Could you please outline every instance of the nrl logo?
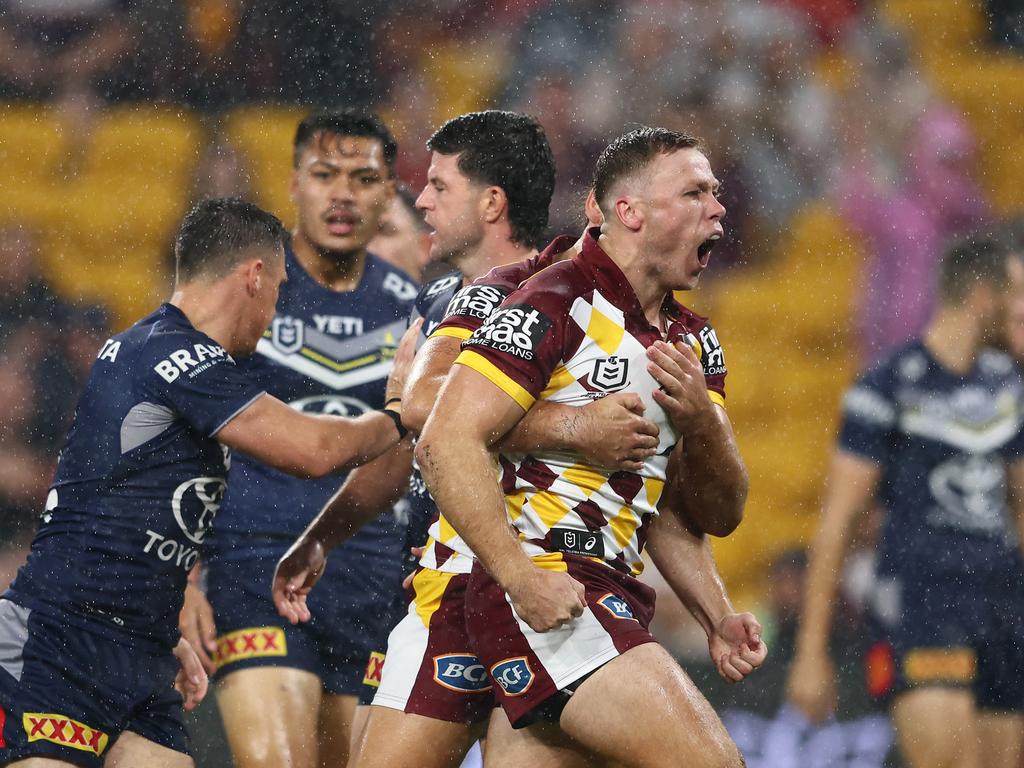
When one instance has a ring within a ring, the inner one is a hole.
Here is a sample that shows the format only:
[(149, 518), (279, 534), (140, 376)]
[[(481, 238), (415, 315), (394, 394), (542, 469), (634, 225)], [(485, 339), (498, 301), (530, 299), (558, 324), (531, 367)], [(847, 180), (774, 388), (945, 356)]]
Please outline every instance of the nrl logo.
[(592, 387), (608, 392), (614, 392), (624, 387), (628, 379), (628, 359), (612, 356), (605, 359), (598, 359), (595, 363), (589, 382)]
[(304, 340), (304, 325), (302, 320), (285, 317), (274, 317), (271, 328), (271, 341), (275, 348), (284, 354), (291, 354), (302, 348)]

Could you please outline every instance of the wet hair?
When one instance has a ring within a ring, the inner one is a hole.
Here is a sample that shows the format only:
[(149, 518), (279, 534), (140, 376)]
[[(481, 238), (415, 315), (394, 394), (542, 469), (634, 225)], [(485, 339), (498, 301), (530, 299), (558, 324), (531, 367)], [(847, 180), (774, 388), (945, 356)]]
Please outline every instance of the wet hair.
[(1008, 285), (1009, 277), (1007, 264), (1009, 253), (1004, 245), (986, 234), (979, 234), (966, 237), (950, 246), (942, 259), (939, 270), (939, 296), (943, 303), (956, 303), (965, 299), (977, 283), (989, 283), (1001, 291)]
[(537, 120), (527, 115), (507, 111), (489, 110), (464, 114), (445, 123), (427, 141), (427, 148), (442, 155), (459, 155), (458, 168), (466, 178), (484, 185), (501, 187), (508, 200), (508, 210), (512, 242), (533, 247), (541, 242), (548, 224), (549, 208), (555, 185), (555, 167), (553, 155), (544, 130)]
[(606, 196), (611, 188), (618, 180), (644, 169), (656, 156), (686, 149), (696, 149), (703, 152), (704, 146), (702, 140), (688, 134), (662, 128), (642, 126), (613, 140), (602, 152), (597, 161), (592, 185), (599, 205), (603, 205)]
[(333, 136), (364, 137), (378, 140), (382, 143), (384, 160), (388, 169), (389, 175), (393, 176), (398, 147), (397, 143), (389, 130), (375, 114), (354, 108), (348, 107), (314, 112), (303, 119), (298, 125), (293, 143), (293, 167), (298, 168), (302, 153), (320, 136)]
[(174, 247), (177, 282), (188, 282), (200, 276), (217, 278), (225, 275), (236, 265), (251, 255), (252, 248), (282, 248), (287, 236), (284, 226), (275, 216), (240, 198), (214, 198), (202, 200), (189, 211), (179, 228)]
[(416, 207), (415, 203), (417, 198), (416, 192), (403, 182), (398, 182), (395, 189), (397, 198), (408, 211), (412, 217), (418, 230), (425, 231), (429, 231), (430, 229), (426, 222), (422, 211)]

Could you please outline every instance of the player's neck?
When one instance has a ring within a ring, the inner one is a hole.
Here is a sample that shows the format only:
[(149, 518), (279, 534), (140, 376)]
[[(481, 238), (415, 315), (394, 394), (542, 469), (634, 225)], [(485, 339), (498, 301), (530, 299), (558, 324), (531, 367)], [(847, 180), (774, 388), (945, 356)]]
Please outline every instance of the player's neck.
[(481, 243), (463, 255), (458, 266), (468, 283), (486, 275), (491, 269), (525, 260), (538, 252), (534, 248), (514, 243), (506, 237), (496, 238), (484, 238)]
[(177, 286), (168, 303), (177, 307), (186, 317), (194, 328), (213, 340), (233, 356), (238, 354), (238, 346), (236, 342), (241, 315), (241, 310), (236, 299), (237, 291), (232, 287), (226, 290), (220, 289), (226, 284), (222, 282), (219, 286), (209, 286), (198, 288), (188, 284)]
[(969, 373), (973, 367), (979, 350), (982, 345), (982, 329), (980, 323), (973, 313), (955, 308), (939, 308), (927, 327), (923, 338), (925, 346), (934, 359), (944, 368), (954, 373), (963, 374)]
[(599, 243), (603, 251), (619, 268), (633, 289), (648, 322), (653, 327), (663, 329), (662, 307), (668, 291), (664, 287), (651, 273), (643, 254), (629, 243), (623, 242), (611, 235), (602, 233), (599, 239)]
[(365, 270), (367, 252), (365, 248), (346, 252), (338, 252), (324, 251), (308, 241), (298, 232), (293, 232), (292, 249), (300, 266), (318, 283), (328, 289), (340, 292), (352, 291), (359, 285)]

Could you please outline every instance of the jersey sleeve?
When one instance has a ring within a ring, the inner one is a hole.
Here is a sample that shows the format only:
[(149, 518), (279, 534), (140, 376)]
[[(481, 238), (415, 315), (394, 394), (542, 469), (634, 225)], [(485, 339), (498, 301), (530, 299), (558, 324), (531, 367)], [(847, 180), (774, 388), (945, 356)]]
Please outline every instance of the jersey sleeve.
[(166, 346), (159, 352), (149, 355), (143, 375), (143, 388), (147, 394), (160, 400), (203, 435), (213, 437), (230, 421), (265, 392), (245, 375), (223, 348), (215, 344), (180, 336), (175, 347)]
[(564, 306), (564, 298), (556, 292), (528, 285), (510, 294), (464, 342), (456, 363), (472, 368), (483, 375), (516, 401), (524, 410), (528, 410), (543, 391), (562, 358), (566, 341), (569, 307)]
[(726, 395), (725, 382), (727, 371), (723, 347), (714, 328), (707, 321), (697, 332), (696, 336), (700, 346), (700, 360), (704, 371), (705, 381), (711, 400), (724, 408)]
[(891, 378), (885, 368), (873, 370), (861, 378), (845, 393), (842, 404), (838, 446), (846, 451), (877, 462), (885, 461), (891, 445), (892, 434), (897, 422), (897, 405), (892, 391)]

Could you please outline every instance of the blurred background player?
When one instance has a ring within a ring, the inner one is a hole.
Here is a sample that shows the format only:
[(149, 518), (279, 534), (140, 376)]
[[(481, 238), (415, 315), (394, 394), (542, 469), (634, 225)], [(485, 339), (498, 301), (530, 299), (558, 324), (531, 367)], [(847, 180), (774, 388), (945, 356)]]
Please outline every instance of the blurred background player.
[(877, 501), (887, 512), (877, 552), (877, 584), (868, 606), (880, 637), (866, 657), (869, 691), (889, 706), (903, 757), (911, 768), (955, 767), (1019, 768), (1024, 733), (1024, 581), (1020, 543), (1024, 525), (1024, 379), (1010, 357), (990, 347), (1004, 326), (1012, 270), (1020, 272), (1020, 260), (993, 242), (976, 237), (950, 247), (940, 267), (939, 304), (922, 337), (907, 344), (863, 375), (845, 396), (841, 428), (825, 490), (821, 524), (811, 552), (803, 615), (789, 685), (789, 699), (811, 719), (820, 721), (835, 710), (835, 674), (827, 651), (838, 579), (855, 517)]
[[(345, 418), (315, 418), (288, 407), (239, 370), (234, 358), (252, 354), (271, 317), (285, 273), (283, 248), (286, 232), (277, 218), (241, 200), (227, 199), (201, 202), (184, 220), (176, 242), (177, 282), (170, 301), (123, 333), (106, 340), (98, 354), (76, 414), (29, 558), (0, 604), (0, 711), (3, 715), (0, 763), (22, 765), (22, 758), (45, 757), (47, 765), (191, 765), (175, 679), (189, 709), (205, 694), (206, 677), (186, 640), (178, 637), (177, 620), (188, 575), (221, 504), (233, 449), (243, 451), (285, 472), (316, 477), (379, 455), (400, 440), (396, 411)], [(413, 348), (410, 333), (389, 387), (399, 389)]]
[[(363, 528), (332, 561), (323, 592), (316, 595), (317, 620), (297, 628), (283, 624), (266, 592), (277, 560), (337, 488), (342, 477), (298, 481), (247, 457), (239, 457), (205, 564), (208, 606), (199, 589), (192, 587), (182, 615), (182, 633), (198, 642), (216, 670), (218, 704), (236, 764), (242, 768), (285, 765), (308, 766), (345, 764), (349, 729), (370, 654), (384, 651), (387, 634), (405, 605), (401, 592), (404, 525), (392, 515), (382, 516)], [(385, 382), (398, 339), (403, 335), (416, 290), (408, 276), (366, 250), (395, 192), (392, 168), (397, 146), (385, 126), (373, 115), (346, 110), (314, 113), (299, 123), (294, 142), (294, 169), (290, 187), (298, 218), (286, 255), (288, 280), (281, 292), (275, 318), (244, 371), (298, 411), (356, 415), (385, 406)], [(384, 466), (409, 446), (381, 457)], [(253, 634), (268, 641), (246, 645), (244, 638)]]
[(423, 213), (416, 206), (416, 194), (405, 183), (397, 182), (394, 196), (380, 222), (380, 229), (368, 245), (368, 250), (406, 273), (417, 283), (423, 283), (425, 273), (432, 260), (430, 228), (424, 220)]

